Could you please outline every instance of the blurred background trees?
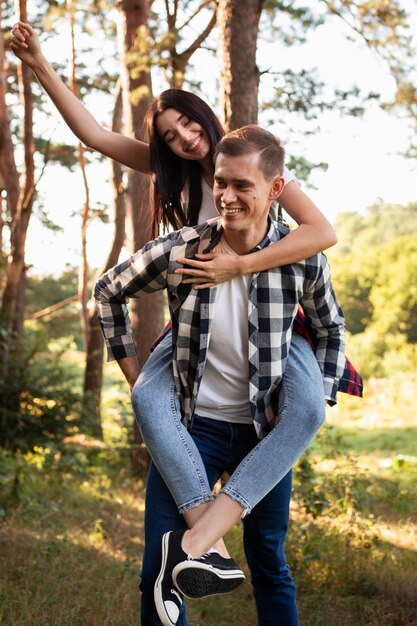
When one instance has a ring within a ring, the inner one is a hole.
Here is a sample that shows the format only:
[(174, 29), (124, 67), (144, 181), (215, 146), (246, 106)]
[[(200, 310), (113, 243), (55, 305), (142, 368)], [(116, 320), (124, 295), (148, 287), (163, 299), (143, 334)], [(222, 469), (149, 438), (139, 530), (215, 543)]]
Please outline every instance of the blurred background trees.
[[(103, 365), (103, 345), (90, 292), (96, 277), (149, 239), (149, 179), (87, 149), (81, 150), (32, 76), (7, 51), (10, 28), (19, 17), (26, 17), (26, 0), (2, 0), (0, 7), (0, 623), (39, 626), (46, 624), (137, 624), (137, 575), (142, 548), (144, 473), (148, 458), (133, 423), (126, 384), (115, 364)], [(315, 3), (287, 0), (70, 0), (34, 0), (28, 4), (28, 20), (39, 30), (45, 54), (68, 85), (70, 75), (80, 97), (100, 122), (111, 129), (144, 139), (143, 118), (150, 99), (168, 86), (183, 86), (208, 100), (228, 129), (254, 121), (279, 130), (288, 149), (288, 165), (304, 184), (323, 179), (335, 201), (359, 184), (357, 155), (346, 155), (341, 132), (335, 142), (345, 172), (341, 183), (319, 173), (327, 168), (329, 141), (327, 123), (336, 121), (348, 134), (353, 116), (361, 120), (361, 149), (365, 150), (369, 117), (382, 115), (375, 148), (387, 153), (392, 136), (384, 122), (394, 116), (406, 120), (409, 136), (403, 151), (410, 160), (416, 158), (416, 74), (408, 1), (322, 0)], [(415, 401), (417, 386), (417, 202), (373, 200), (338, 213), (334, 224), (340, 242), (328, 252), (337, 293), (348, 323), (348, 354), (365, 379), (365, 399), (343, 397), (328, 415), (327, 423), (296, 467), (287, 554), (297, 581), (301, 623), (340, 626), (405, 626), (416, 623), (416, 508)], [(189, 604), (190, 622), (225, 626), (258, 623), (246, 586), (239, 593)], [(146, 360), (150, 344), (168, 315), (159, 296), (134, 305), (132, 315), (141, 364)], [(358, 42), (383, 68), (391, 89), (371, 90), (372, 76), (357, 86), (354, 50)], [(290, 52), (310, 40), (332, 58), (335, 86), (322, 66), (312, 67), (308, 57), (298, 66)], [(338, 39), (322, 40), (321, 26), (341, 24), (353, 57), (341, 59)], [(58, 238), (61, 248), (49, 255), (44, 272), (36, 268), (43, 246)], [(245, 562), (238, 526), (227, 538), (235, 559)], [(377, 178), (393, 177), (401, 198), (401, 173), (390, 167)], [(315, 132), (321, 147), (312, 158), (308, 141)], [(372, 175), (377, 168), (371, 161), (361, 174)]]
[[(360, 116), (375, 101), (388, 113), (394, 110), (409, 117), (411, 133), (416, 116), (412, 44), (407, 14), (399, 2), (318, 2), (313, 9), (301, 3), (251, 0), (166, 0), (128, 0), (118, 3), (74, 0), (60, 3), (38, 0), (27, 15), (26, 2), (19, 0), (17, 16), (11, 0), (1, 4), (0, 81), (0, 224), (2, 237), (0, 335), (1, 444), (13, 449), (32, 445), (30, 405), (39, 425), (58, 392), (66, 398), (61, 388), (48, 383), (30, 392), (28, 380), (34, 378), (33, 363), (47, 376), (42, 363), (75, 350), (79, 381), (71, 386), (71, 376), (64, 382), (77, 399), (70, 398), (67, 418), (64, 410), (55, 417), (59, 437), (79, 429), (102, 439), (103, 344), (90, 295), (95, 276), (117, 263), (123, 247), (131, 253), (150, 239), (149, 191), (150, 177), (112, 163), (107, 168), (112, 194), (104, 204), (89, 196), (97, 165), (104, 157), (55, 139), (56, 114), (30, 73), (6, 52), (10, 28), (17, 18), (28, 19), (43, 34), (42, 39), (58, 42), (73, 53), (67, 67), (56, 66), (60, 74), (70, 74), (72, 87), (86, 103), (105, 102), (108, 117), (103, 121), (115, 130), (144, 140), (144, 114), (155, 92), (171, 86), (183, 86), (202, 94), (204, 71), (192, 66), (195, 53), (202, 48), (214, 57), (217, 51), (219, 75), (212, 80), (210, 99), (220, 112), (226, 129), (257, 121), (259, 111), (265, 120), (283, 112), (306, 133), (318, 132), (322, 113), (337, 110), (342, 115)], [(362, 211), (339, 214), (335, 225), (340, 244), (329, 253), (339, 297), (346, 315), (351, 338), (348, 350), (364, 376), (388, 376), (396, 367), (393, 355), (401, 353), (401, 367), (413, 371), (416, 365), (416, 321), (417, 299), (415, 291), (417, 205), (385, 205), (382, 201)], [(256, 49), (260, 38), (292, 46), (304, 41), (325, 21), (336, 18), (344, 22), (354, 37), (360, 36), (371, 52), (377, 54), (396, 82), (395, 96), (388, 101), (384, 94), (360, 91), (358, 87), (330, 90), (317, 71), (287, 67), (284, 58), (271, 59), (268, 67), (260, 67)], [(46, 170), (57, 166), (73, 170), (82, 167), (86, 200), (73, 210), (81, 216), (80, 237), (80, 263), (58, 277), (34, 275), (25, 259), (26, 236), (33, 211), (52, 235), (58, 228), (36, 189)], [(132, 317), (141, 365), (146, 360), (150, 345), (164, 323), (164, 299), (158, 294), (132, 304)], [(89, 229), (94, 220), (102, 220), (113, 233), (107, 250), (103, 249), (100, 269), (92, 270), (88, 255)], [(292, 154), (289, 165), (305, 181), (314, 167), (325, 168), (326, 163), (311, 163), (304, 154)], [(137, 431), (132, 434), (135, 467), (140, 466), (141, 444)], [(411, 134), (409, 156), (413, 155), (414, 138)], [(51, 429), (44, 436), (54, 436)]]

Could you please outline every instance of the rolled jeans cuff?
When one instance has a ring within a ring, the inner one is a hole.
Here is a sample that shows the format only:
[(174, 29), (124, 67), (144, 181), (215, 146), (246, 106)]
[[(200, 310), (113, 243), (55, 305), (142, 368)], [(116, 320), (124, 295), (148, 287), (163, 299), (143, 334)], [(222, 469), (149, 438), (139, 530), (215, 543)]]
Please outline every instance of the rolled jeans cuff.
[(190, 501), (178, 506), (178, 510), (180, 514), (183, 514), (188, 511), (202, 504), (209, 502), (213, 502), (214, 498), (212, 495), (208, 495), (210, 496), (203, 496), (199, 498), (196, 498)]
[(235, 501), (241, 506), (243, 510), (241, 516), (241, 520), (252, 511), (252, 507), (249, 503), (241, 494), (236, 492), (231, 488), (226, 485), (219, 492), (227, 495)]

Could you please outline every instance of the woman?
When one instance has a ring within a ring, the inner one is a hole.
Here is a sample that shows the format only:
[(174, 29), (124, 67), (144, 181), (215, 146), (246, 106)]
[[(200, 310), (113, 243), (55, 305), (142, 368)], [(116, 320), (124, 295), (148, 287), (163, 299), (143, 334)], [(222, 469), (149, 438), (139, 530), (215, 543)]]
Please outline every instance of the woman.
[[(166, 225), (170, 223), (175, 227), (194, 222), (197, 214), (202, 222), (206, 217), (194, 201), (195, 180), (191, 181), (191, 201), (189, 209), (175, 207), (173, 216), (166, 202), (166, 184), (172, 185), (172, 181), (167, 182), (162, 179), (167, 175), (158, 164), (160, 157), (167, 156), (168, 150), (178, 156), (177, 164), (186, 161), (199, 161), (199, 167), (184, 173), (208, 185), (211, 193), (213, 174), (208, 154), (195, 155), (192, 150), (182, 149), (176, 137), (166, 142), (161, 142), (155, 136), (155, 144), (151, 149), (148, 144), (101, 127), (71, 91), (65, 86), (42, 53), (37, 35), (30, 25), (20, 22), (13, 27), (13, 36), (9, 46), (19, 59), (30, 67), (72, 131), (87, 146), (133, 169), (147, 173), (156, 172), (156, 189), (162, 194), (161, 201), (156, 201), (156, 218)], [(218, 283), (242, 274), (255, 272), (304, 259), (335, 244), (336, 237), (332, 226), (310, 199), (301, 191), (292, 175), (286, 169), (286, 186), (280, 197), (280, 203), (291, 217), (297, 222), (298, 226), (290, 235), (273, 247), (272, 251), (266, 250), (231, 262), (227, 255), (221, 254), (209, 259), (205, 258), (204, 271), (200, 263), (197, 281), (202, 288), (207, 286), (204, 282)], [(201, 99), (197, 100), (211, 112), (210, 121), (214, 126), (210, 131), (210, 154), (216, 142), (224, 133), (215, 115)], [(167, 196), (175, 198), (178, 190), (169, 188)], [(193, 107), (194, 114), (198, 116), (198, 107)], [(193, 131), (190, 119), (188, 129)], [(211, 206), (212, 216), (217, 215)]]
[[(150, 145), (103, 129), (70, 91), (66, 88), (42, 54), (36, 34), (29, 25), (19, 22), (14, 28), (10, 47), (21, 60), (29, 65), (69, 126), (82, 142), (133, 169), (154, 174), (155, 185), (153, 219), (155, 234), (160, 225), (178, 227), (204, 221), (217, 215), (214, 208), (211, 188), (213, 183), (212, 155), (217, 142), (224, 133), (212, 110), (199, 97), (175, 90), (165, 92), (152, 104), (148, 119)], [(172, 418), (171, 405), (172, 401), (171, 338), (169, 331), (145, 365), (132, 394), (132, 403), (145, 440), (152, 456), (188, 525), (192, 527), (211, 505), (211, 491), (199, 453), (186, 428)], [(305, 259), (334, 244), (336, 240), (332, 227), (310, 199), (300, 189), (287, 169), (285, 173), (285, 187), (280, 197), (280, 203), (299, 226), (282, 240), (264, 250), (243, 256), (235, 256), (222, 252), (199, 256), (199, 260), (183, 260), (185, 267), (176, 271), (188, 276), (184, 282), (193, 282), (198, 290), (233, 278)], [(297, 362), (297, 372), (304, 367), (303, 377), (309, 379), (309, 386), (298, 386), (294, 420), (297, 425), (297, 439), (291, 430), (278, 443), (286, 452), (277, 471), (277, 480), (285, 476), (310, 441), (324, 419), (324, 400), (320, 372), (307, 341), (298, 336), (293, 342), (288, 361), (287, 380), (293, 370), (292, 359)], [(184, 446), (164, 446), (171, 439), (166, 434), (180, 428)], [(177, 472), (185, 458), (186, 464), (191, 458), (195, 472)], [(228, 554), (222, 540), (214, 545), (226, 559)], [(158, 413), (167, 419), (155, 419), (155, 397), (161, 409)], [(176, 467), (176, 476), (172, 476), (172, 467)], [(180, 415), (179, 407), (175, 407), (176, 416)]]

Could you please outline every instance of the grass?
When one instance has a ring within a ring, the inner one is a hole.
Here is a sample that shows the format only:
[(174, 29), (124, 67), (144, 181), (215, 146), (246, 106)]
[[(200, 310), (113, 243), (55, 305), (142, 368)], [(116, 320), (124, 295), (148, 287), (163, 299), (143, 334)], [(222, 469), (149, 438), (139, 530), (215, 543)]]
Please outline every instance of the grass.
[[(327, 425), (295, 470), (291, 526), (286, 553), (297, 582), (301, 626), (409, 626), (417, 624), (417, 506), (414, 489), (417, 476), (415, 401), (417, 390), (417, 376), (369, 382), (367, 398), (360, 400), (342, 397), (339, 406), (330, 410)], [(0, 529), (0, 626), (129, 626), (138, 623), (138, 575), (143, 547), (143, 479), (132, 480), (129, 471), (129, 455), (124, 443), (130, 417), (126, 412), (125, 392), (115, 371), (110, 369), (110, 381), (104, 402), (106, 438), (105, 446), (82, 436), (74, 438), (62, 447), (40, 449), (23, 457), (3, 459), (0, 487), (4, 517)], [(256, 626), (257, 620), (249, 582), (230, 595), (189, 602), (189, 623), (193, 626)], [(239, 525), (229, 533), (227, 542), (235, 559), (244, 564)]]

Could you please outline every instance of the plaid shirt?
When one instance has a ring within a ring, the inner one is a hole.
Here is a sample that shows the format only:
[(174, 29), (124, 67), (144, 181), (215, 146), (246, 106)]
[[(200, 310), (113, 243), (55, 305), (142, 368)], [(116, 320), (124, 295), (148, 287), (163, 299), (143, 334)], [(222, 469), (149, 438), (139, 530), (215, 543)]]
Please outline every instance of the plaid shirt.
[[(119, 359), (137, 354), (127, 308), (128, 298), (167, 288), (172, 324), (173, 356), (173, 371), (176, 390), (180, 400), (185, 423), (191, 423), (199, 386), (204, 370), (214, 308), (216, 289), (195, 290), (191, 285), (183, 283), (181, 275), (173, 273), (180, 265), (176, 259), (183, 257), (193, 258), (196, 253), (210, 251), (218, 243), (222, 234), (221, 221), (217, 218), (195, 227), (186, 227), (152, 241), (126, 261), (107, 272), (96, 284), (95, 293), (99, 319), (108, 350), (108, 360)], [(276, 424), (278, 409), (278, 394), (289, 351), (294, 322), (300, 304), (316, 336), (316, 356), (323, 375), (325, 397), (330, 403), (335, 404), (339, 380), (344, 370), (344, 319), (335, 297), (331, 283), (329, 267), (325, 255), (321, 253), (301, 262), (253, 274), (251, 280), (248, 297), (249, 357), (249, 397), (254, 424), (259, 437), (265, 436)], [(270, 220), (268, 234), (255, 250), (261, 249), (279, 240), (289, 232), (288, 228)]]
[[(346, 356), (345, 361), (345, 365), (343, 373), (339, 380), (338, 391), (357, 397), (363, 397), (363, 379), (349, 359)], [(314, 332), (301, 308), (300, 308), (295, 319), (293, 329), (295, 332), (305, 338), (309, 343), (314, 351), (316, 350), (316, 345), (317, 339)]]

